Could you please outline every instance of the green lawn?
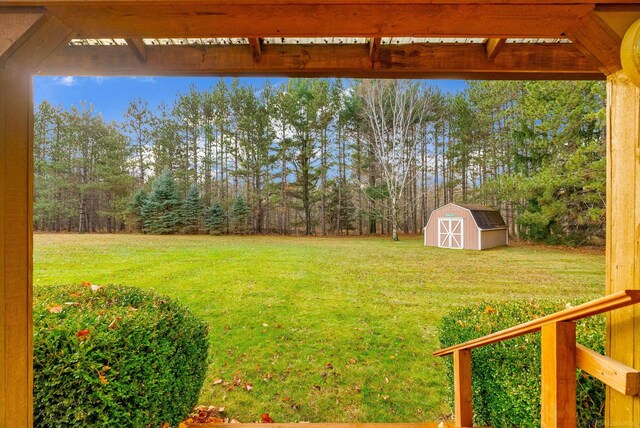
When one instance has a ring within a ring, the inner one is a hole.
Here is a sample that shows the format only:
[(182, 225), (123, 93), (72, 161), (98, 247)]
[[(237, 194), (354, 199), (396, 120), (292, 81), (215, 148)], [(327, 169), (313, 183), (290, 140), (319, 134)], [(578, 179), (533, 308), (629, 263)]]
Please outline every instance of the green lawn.
[(97, 284), (119, 283), (151, 288), (175, 297), (210, 322), (212, 362), (200, 402), (225, 407), (229, 416), (245, 422), (259, 421), (261, 413), (270, 413), (276, 422), (312, 421), (408, 422), (437, 420), (450, 412), (446, 404), (442, 362), (430, 354), (438, 348), (437, 325), (442, 315), (457, 307), (482, 300), (529, 299), (596, 298), (604, 293), (604, 255), (536, 247), (513, 247), (481, 252), (423, 248), (421, 238), (405, 238), (399, 244), (383, 238), (333, 238), (100, 235), (35, 235), (34, 284), (78, 283), (84, 280)]

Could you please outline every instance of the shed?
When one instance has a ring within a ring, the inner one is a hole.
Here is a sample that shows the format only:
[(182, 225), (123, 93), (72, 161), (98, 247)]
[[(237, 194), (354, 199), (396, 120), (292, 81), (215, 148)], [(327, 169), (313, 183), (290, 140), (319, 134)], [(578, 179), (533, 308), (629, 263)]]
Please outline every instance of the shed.
[(450, 203), (433, 211), (424, 229), (424, 245), (445, 248), (482, 250), (495, 247), (508, 245), (508, 229), (502, 216), (498, 210), (483, 205)]

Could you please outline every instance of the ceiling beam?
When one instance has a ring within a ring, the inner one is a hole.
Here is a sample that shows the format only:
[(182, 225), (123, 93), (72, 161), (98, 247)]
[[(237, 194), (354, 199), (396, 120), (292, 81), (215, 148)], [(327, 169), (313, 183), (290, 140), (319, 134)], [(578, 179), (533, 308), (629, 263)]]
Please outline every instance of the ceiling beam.
[(506, 43), (506, 39), (502, 38), (489, 38), (484, 42), (487, 58), (490, 61), (494, 60), (501, 50)]
[(260, 38), (249, 38), (249, 44), (250, 46), (253, 59), (255, 62), (259, 62), (261, 58), (261, 43), (262, 45)]
[(583, 17), (566, 30), (566, 35), (579, 50), (593, 61), (604, 74), (612, 74), (621, 69), (620, 54), (621, 39), (619, 35), (607, 25), (605, 21), (593, 12)]
[(131, 50), (140, 62), (146, 62), (146, 46), (142, 39), (134, 38), (129, 38), (125, 40), (127, 44)]
[(381, 42), (381, 38), (369, 38), (369, 59), (373, 62), (378, 60), (379, 49)]
[(69, 46), (51, 56), (41, 68), (42, 75), (101, 75), (105, 76), (148, 75), (177, 76), (189, 75), (202, 76), (281, 76), (304, 77), (363, 77), (504, 79), (600, 79), (604, 77), (591, 62), (569, 44), (559, 45), (509, 44), (503, 47), (500, 55), (492, 61), (487, 60), (484, 44), (436, 44), (380, 45), (378, 61), (372, 64), (365, 45), (315, 45), (263, 45), (260, 62), (255, 62), (247, 53), (245, 45), (173, 46), (147, 46), (147, 63), (141, 63), (132, 56), (126, 46)]
[(142, 3), (98, 3), (94, 1), (77, 6), (48, 6), (47, 10), (78, 31), (83, 38), (166, 38), (235, 37), (257, 38), (262, 37), (496, 37), (559, 37), (571, 24), (595, 8), (592, 4), (541, 5), (535, 4), (512, 4), (490, 5), (482, 3), (469, 5), (453, 4), (372, 4), (365, 7), (361, 5), (332, 3), (322, 4), (291, 3), (275, 5), (269, 7), (211, 2), (197, 2), (188, 8), (171, 2), (152, 6)]

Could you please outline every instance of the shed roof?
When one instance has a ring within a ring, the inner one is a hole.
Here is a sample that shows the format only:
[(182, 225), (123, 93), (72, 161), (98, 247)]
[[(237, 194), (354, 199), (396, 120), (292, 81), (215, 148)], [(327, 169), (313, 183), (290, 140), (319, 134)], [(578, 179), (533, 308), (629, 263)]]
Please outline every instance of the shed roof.
[(502, 216), (499, 211), (493, 208), (477, 204), (456, 204), (455, 205), (470, 211), (478, 227), (483, 230), (500, 229), (506, 229), (506, 224)]

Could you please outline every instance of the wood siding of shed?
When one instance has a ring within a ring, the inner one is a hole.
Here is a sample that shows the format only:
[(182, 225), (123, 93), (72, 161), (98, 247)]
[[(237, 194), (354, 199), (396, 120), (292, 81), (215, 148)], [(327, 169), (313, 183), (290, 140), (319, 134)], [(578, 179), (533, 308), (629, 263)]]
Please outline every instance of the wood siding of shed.
[(482, 237), (481, 248), (482, 250), (507, 245), (507, 239), (506, 235), (507, 231), (503, 229), (504, 230), (487, 230), (481, 231)]
[[(469, 211), (454, 205), (447, 205), (445, 206), (433, 211), (426, 228), (426, 246), (438, 246), (438, 218), (463, 218), (463, 235), (464, 249), (469, 249), (476, 250), (480, 249), (478, 242), (478, 229)], [(451, 214), (454, 216), (447, 216), (447, 214)]]

